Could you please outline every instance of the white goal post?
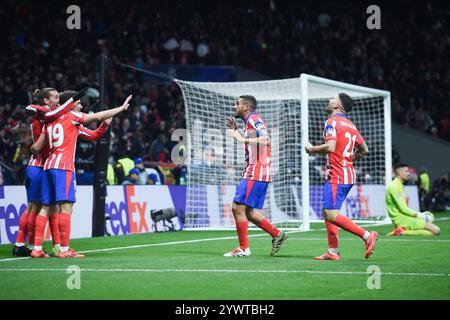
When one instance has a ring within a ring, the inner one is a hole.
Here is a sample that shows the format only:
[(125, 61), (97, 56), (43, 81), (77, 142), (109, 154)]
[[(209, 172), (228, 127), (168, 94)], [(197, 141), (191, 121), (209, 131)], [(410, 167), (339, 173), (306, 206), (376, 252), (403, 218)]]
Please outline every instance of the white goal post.
[[(327, 116), (324, 110), (330, 98), (343, 91), (353, 97), (354, 107), (349, 116), (367, 142), (370, 152), (368, 156), (355, 164), (357, 183), (352, 189), (340, 212), (357, 221), (381, 221), (387, 219), (384, 201), (385, 189), (392, 178), (390, 92), (341, 82), (302, 73), (299, 78), (277, 80), (223, 83), (211, 82), (198, 82), (175, 80), (182, 90), (185, 107), (186, 125), (187, 163), (188, 169), (185, 229), (227, 229), (235, 227), (231, 207), (234, 194), (244, 168), (244, 147), (227, 134), (226, 119), (235, 114), (235, 103), (240, 95), (254, 95), (257, 101), (257, 111), (266, 123), (271, 140), (271, 160), (273, 180), (268, 189), (264, 209), (260, 211), (280, 228), (310, 230), (310, 222), (321, 220), (322, 191), (325, 156), (308, 156), (303, 147), (309, 141), (314, 144), (323, 143), (323, 127)], [(241, 129), (244, 123), (238, 120), (238, 125)]]

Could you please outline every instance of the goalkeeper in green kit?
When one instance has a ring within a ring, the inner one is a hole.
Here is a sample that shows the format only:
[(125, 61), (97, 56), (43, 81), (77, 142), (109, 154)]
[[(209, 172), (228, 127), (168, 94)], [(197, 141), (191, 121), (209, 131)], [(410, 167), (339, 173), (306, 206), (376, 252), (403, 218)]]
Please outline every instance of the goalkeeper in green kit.
[(394, 168), (394, 172), (395, 176), (394, 180), (390, 183), (386, 193), (386, 204), (389, 216), (396, 228), (388, 234), (397, 236), (402, 235), (422, 235), (424, 236), (439, 235), (440, 231), (439, 227), (432, 223), (434, 220), (434, 216), (429, 212), (416, 212), (408, 207), (406, 201), (404, 191), (404, 183), (409, 180), (410, 172), (407, 164), (397, 164)]

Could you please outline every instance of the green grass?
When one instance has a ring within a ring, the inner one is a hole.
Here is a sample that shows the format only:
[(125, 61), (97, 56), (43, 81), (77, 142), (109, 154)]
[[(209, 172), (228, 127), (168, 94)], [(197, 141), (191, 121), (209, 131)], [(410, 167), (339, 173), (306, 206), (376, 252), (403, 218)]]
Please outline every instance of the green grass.
[[(363, 241), (341, 230), (340, 237), (340, 250), (343, 257), (342, 261), (313, 261), (313, 257), (324, 252), (327, 246), (326, 235), (321, 224), (313, 225), (316, 230), (304, 233), (290, 233), (289, 238), (275, 258), (269, 255), (271, 244), (270, 237), (257, 231), (252, 231), (250, 241), (252, 256), (247, 258), (226, 258), (221, 255), (237, 246), (235, 231), (203, 231), (193, 232), (189, 231), (155, 234), (144, 234), (104, 238), (74, 240), (70, 244), (79, 251), (85, 251), (98, 249), (226, 237), (233, 237), (228, 239), (142, 247), (86, 253), (86, 259), (29, 259), (0, 261), (0, 299), (241, 299), (245, 300), (256, 299), (450, 299), (450, 220), (440, 220), (450, 216), (449, 212), (436, 215), (442, 234), (438, 237), (388, 237), (383, 235), (391, 230), (392, 226), (369, 227), (381, 235), (374, 254), (369, 260), (365, 260)], [(66, 284), (69, 275), (65, 269), (72, 265), (78, 265), (81, 269), (81, 290), (68, 290)], [(377, 265), (381, 271), (381, 289), (368, 290), (367, 285), (367, 266)], [(2, 245), (0, 249), (0, 259), (11, 259), (11, 245)], [(48, 242), (46, 248), (51, 248)]]

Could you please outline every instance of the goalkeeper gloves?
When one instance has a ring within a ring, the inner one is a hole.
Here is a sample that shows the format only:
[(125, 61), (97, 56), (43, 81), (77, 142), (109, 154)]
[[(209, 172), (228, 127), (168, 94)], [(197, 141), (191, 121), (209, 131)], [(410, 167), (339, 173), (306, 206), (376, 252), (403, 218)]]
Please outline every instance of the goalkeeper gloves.
[(435, 220), (434, 216), (431, 212), (427, 211), (423, 212), (421, 212), (417, 213), (417, 218), (421, 219), (428, 223), (430, 223), (434, 221)]
[(74, 94), (73, 99), (74, 101), (79, 100), (86, 94), (89, 88), (87, 87), (75, 93), (75, 96)]

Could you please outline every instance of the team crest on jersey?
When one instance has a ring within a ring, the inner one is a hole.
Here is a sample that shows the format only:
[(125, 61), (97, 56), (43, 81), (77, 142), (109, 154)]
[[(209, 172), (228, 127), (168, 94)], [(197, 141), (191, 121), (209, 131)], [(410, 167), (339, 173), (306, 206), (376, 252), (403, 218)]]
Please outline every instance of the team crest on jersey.
[(264, 127), (264, 125), (261, 120), (257, 120), (254, 124), (256, 129), (263, 129)]
[(336, 130), (334, 126), (330, 124), (328, 125), (327, 125), (325, 129), (326, 133), (326, 135), (329, 135), (336, 136)]

